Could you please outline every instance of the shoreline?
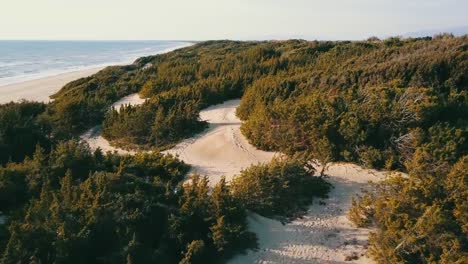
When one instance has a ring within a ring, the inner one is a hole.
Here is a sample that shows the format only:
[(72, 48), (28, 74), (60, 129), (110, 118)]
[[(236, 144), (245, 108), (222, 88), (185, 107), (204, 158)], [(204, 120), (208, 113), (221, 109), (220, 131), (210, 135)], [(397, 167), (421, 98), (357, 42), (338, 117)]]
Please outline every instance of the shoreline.
[[(53, 101), (49, 97), (57, 92), (65, 85), (72, 81), (82, 78), (88, 77), (109, 66), (116, 66), (132, 64), (137, 59), (145, 56), (143, 55), (129, 62), (115, 63), (96, 65), (95, 67), (79, 70), (74, 70), (67, 72), (37, 78), (29, 80), (28, 79), (13, 83), (0, 85), (0, 104), (3, 104), (11, 102), (18, 102), (22, 100), (41, 102), (47, 103)], [(146, 56), (151, 56), (167, 53), (178, 49), (187, 47), (195, 44), (195, 42), (186, 42), (186, 43), (162, 50)]]
[(27, 81), (4, 85), (0, 86), (0, 104), (12, 102), (17, 102), (22, 100), (42, 102), (47, 103), (53, 100), (48, 97), (60, 90), (63, 86), (72, 81), (82, 78), (91, 76), (104, 68), (103, 67), (74, 71)]

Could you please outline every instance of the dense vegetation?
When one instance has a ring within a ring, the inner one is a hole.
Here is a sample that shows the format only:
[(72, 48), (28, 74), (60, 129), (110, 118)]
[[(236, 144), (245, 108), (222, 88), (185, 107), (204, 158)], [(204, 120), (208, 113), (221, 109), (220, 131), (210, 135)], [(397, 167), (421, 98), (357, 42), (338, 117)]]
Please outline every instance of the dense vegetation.
[(8, 229), (0, 224), (0, 263), (155, 263), (194, 263), (219, 262), (237, 251), (255, 246), (255, 236), (246, 231), (245, 208), (230, 193), (229, 188), (224, 181), (220, 182), (210, 194), (206, 178), (194, 177), (190, 184), (181, 185), (181, 181), (190, 167), (170, 155), (154, 154), (138, 154), (134, 156), (120, 156), (110, 153), (104, 154), (99, 150), (92, 153), (86, 145), (75, 141), (60, 142), (48, 153), (38, 146), (33, 156), (19, 163), (11, 162), (0, 168), (0, 211), (8, 215)]
[[(313, 178), (300, 161), (280, 160), (248, 168), (229, 186), (223, 180), (210, 192), (206, 178), (195, 176), (191, 183), (183, 186), (180, 182), (189, 168), (173, 157), (156, 154), (139, 154), (134, 157), (90, 152), (88, 147), (75, 141), (63, 141), (92, 126), (102, 124), (104, 136), (119, 144), (149, 147), (166, 147), (203, 129), (206, 124), (197, 117), (201, 108), (233, 98), (243, 97), (236, 114), (243, 120), (242, 131), (256, 147), (317, 159), (323, 163), (341, 160), (355, 162), (374, 168), (398, 169), (408, 172), (408, 176), (396, 176), (377, 184), (375, 189), (353, 202), (350, 218), (359, 225), (371, 225), (377, 228), (370, 241), (370, 254), (380, 263), (465, 263), (468, 244), (467, 215), (468, 85), (468, 38), (443, 35), (432, 38), (371, 40), (356, 42), (310, 42), (297, 40), (273, 42), (245, 42), (219, 41), (205, 42), (167, 54), (141, 58), (130, 66), (109, 67), (95, 75), (72, 82), (54, 96), (54, 101), (47, 105), (26, 102), (0, 106), (0, 211), (8, 215), (8, 225), (0, 225), (0, 247), (3, 262), (119, 263), (124, 262), (202, 263), (219, 261), (255, 244), (254, 236), (246, 230), (245, 208), (270, 216), (290, 216), (309, 203), (312, 195), (322, 194), (328, 187), (318, 178)], [(124, 96), (136, 92), (148, 99), (143, 105), (109, 110), (113, 102)]]
[(107, 114), (103, 124), (103, 136), (118, 145), (126, 147), (139, 146), (147, 146), (166, 147), (180, 140), (188, 137), (201, 131), (206, 127), (206, 123), (199, 120), (199, 105), (188, 95), (184, 95), (185, 90), (180, 90), (173, 92), (168, 92), (160, 95), (147, 101), (141, 106), (123, 106), (119, 109), (111, 109)]
[(375, 184), (375, 188), (353, 202), (353, 206), (349, 213), (349, 218), (357, 225), (363, 227), (375, 227), (379, 229), (370, 235), (370, 255), (380, 263), (466, 263), (468, 259), (467, 237), (468, 225), (468, 156), (462, 157), (453, 165), (435, 158), (424, 150), (418, 150), (411, 162), (407, 165), (409, 172), (408, 177), (394, 176), (382, 182)]
[[(312, 171), (306, 171), (303, 163), (291, 160), (274, 161), (268, 165), (257, 165), (269, 169), (258, 171), (254, 168), (243, 172), (241, 177), (236, 181), (236, 188), (229, 186), (223, 179), (210, 191), (207, 178), (194, 175), (189, 183), (181, 184), (190, 167), (171, 155), (141, 153), (131, 156), (122, 156), (112, 153), (104, 153), (99, 149), (92, 152), (86, 144), (75, 140), (59, 141), (50, 132), (54, 125), (43, 120), (46, 106), (37, 103), (21, 102), (1, 106), (3, 121), (0, 125), (6, 143), (2, 153), (7, 157), (0, 169), (0, 263), (221, 263), (234, 254), (256, 246), (255, 235), (247, 231), (246, 208), (266, 215), (287, 216), (300, 208), (296, 206), (278, 211), (274, 203), (288, 199), (290, 205), (309, 203), (313, 196), (322, 194), (328, 190), (317, 187), (326, 186), (321, 178), (312, 177)], [(249, 200), (248, 193), (244, 193), (240, 186), (249, 186), (258, 176), (264, 188), (262, 195), (264, 199), (256, 202), (257, 209), (250, 204), (247, 208), (243, 202)], [(289, 184), (292, 188), (280, 193), (274, 192)], [(300, 189), (301, 193), (291, 193)]]
[(151, 99), (141, 106), (124, 108), (119, 111), (115, 110), (106, 115), (103, 125), (104, 136), (119, 143), (163, 147), (200, 131), (204, 126), (203, 122), (198, 120), (198, 113), (203, 107), (222, 102), (228, 99), (239, 98), (245, 89), (252, 81), (273, 73), (282, 66), (274, 58), (276, 53), (268, 43), (249, 43), (224, 41), (226, 42), (207, 42), (169, 54), (160, 56), (143, 58), (137, 62), (141, 65), (149, 65), (142, 70), (145, 77), (140, 94)]
[(265, 216), (273, 217), (278, 216), (295, 217), (304, 210), (311, 204), (313, 197), (324, 196), (328, 193), (330, 186), (322, 177), (310, 177), (315, 174), (315, 169), (306, 162), (296, 158), (286, 158), (274, 158), (270, 163), (254, 165), (242, 171), (240, 175), (233, 179), (231, 186), (234, 196), (238, 198), (244, 205), (247, 209)]
[[(317, 52), (309, 59), (312, 63), (299, 69), (292, 68), (287, 74), (258, 80), (246, 90), (237, 113), (245, 122), (242, 127), (242, 131), (254, 145), (267, 149), (279, 150), (286, 153), (308, 152), (323, 162), (338, 160), (357, 162), (369, 167), (390, 169), (403, 167), (404, 161), (410, 158), (416, 147), (426, 144), (436, 147), (441, 143), (450, 144), (452, 160), (468, 149), (465, 139), (467, 134), (468, 99), (467, 94), (468, 81), (467, 38), (445, 38), (431, 40), (425, 39), (400, 41), (396, 43), (382, 42), (360, 42), (335, 45), (324, 53)], [(324, 47), (326, 42), (317, 44)]]
[(128, 66), (120, 66), (108, 67), (101, 71), (97, 74), (71, 82), (63, 87), (59, 92), (52, 96), (54, 101), (48, 105), (46, 116), (54, 125), (54, 135), (65, 137), (71, 134), (75, 134), (100, 123), (108, 109), (114, 102), (129, 94), (139, 91), (142, 85), (138, 81), (141, 76), (141, 71), (137, 70), (137, 65), (130, 65)]
[[(104, 121), (103, 131), (106, 138), (122, 144), (163, 147), (201, 130), (205, 125), (197, 118), (201, 108), (229, 99), (243, 96), (238, 114), (245, 122), (243, 132), (255, 146), (290, 153), (306, 150), (324, 160), (344, 160), (363, 163), (368, 166), (394, 168), (403, 167), (403, 160), (414, 147), (429, 139), (429, 128), (449, 131), (466, 126), (458, 123), (468, 112), (466, 105), (467, 67), (466, 37), (455, 38), (448, 35), (432, 38), (401, 40), (397, 38), (356, 42), (312, 42), (302, 41), (262, 42), (243, 42), (221, 41), (205, 42), (167, 54), (141, 58), (130, 66), (109, 68), (91, 77), (70, 83), (54, 96), (55, 100), (48, 108), (48, 117), (60, 131), (76, 132)], [(109, 112), (108, 107), (120, 97), (138, 91), (144, 98), (151, 98), (143, 105)]]
[(23, 102), (19, 103), (12, 103), (0, 105), (0, 165), (4, 164), (9, 161), (22, 161), (26, 156), (30, 156), (34, 151), (37, 144), (41, 145), (45, 148), (50, 148), (50, 137), (49, 139), (50, 128), (46, 122), (42, 122), (39, 118), (39, 115), (45, 111), (46, 105), (40, 103)]

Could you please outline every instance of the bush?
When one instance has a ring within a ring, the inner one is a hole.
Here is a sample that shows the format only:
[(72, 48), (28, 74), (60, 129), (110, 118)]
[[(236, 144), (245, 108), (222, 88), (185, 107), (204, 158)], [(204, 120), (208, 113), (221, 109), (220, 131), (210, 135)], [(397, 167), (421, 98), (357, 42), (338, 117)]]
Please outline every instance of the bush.
[(242, 171), (240, 175), (234, 178), (231, 184), (233, 194), (244, 204), (246, 208), (265, 216), (285, 216), (290, 217), (303, 210), (312, 202), (313, 197), (324, 197), (330, 189), (330, 185), (321, 177), (313, 176), (315, 170), (309, 168), (305, 162), (295, 159), (276, 157), (270, 163), (254, 165)]
[(466, 258), (466, 236), (468, 229), (468, 183), (468, 156), (461, 157), (456, 164), (452, 165), (442, 161), (436, 160), (428, 153), (418, 148), (412, 162), (408, 165), (409, 173), (407, 177), (396, 175), (376, 184), (375, 189), (357, 200), (353, 200), (352, 206), (348, 215), (351, 221), (358, 226), (374, 227), (378, 229), (370, 235), (370, 254), (377, 262), (406, 263), (463, 263)]

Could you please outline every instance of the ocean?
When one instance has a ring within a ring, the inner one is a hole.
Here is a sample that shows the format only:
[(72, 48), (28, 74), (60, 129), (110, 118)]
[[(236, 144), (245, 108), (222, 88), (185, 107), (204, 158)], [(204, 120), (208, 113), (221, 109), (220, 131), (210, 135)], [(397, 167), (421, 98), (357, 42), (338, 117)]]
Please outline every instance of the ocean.
[(173, 41), (0, 41), (0, 86), (59, 74), (69, 72), (94, 68), (111, 65), (124, 64), (132, 63), (136, 59), (140, 57), (164, 52), (179, 47), (189, 45), (189, 42)]

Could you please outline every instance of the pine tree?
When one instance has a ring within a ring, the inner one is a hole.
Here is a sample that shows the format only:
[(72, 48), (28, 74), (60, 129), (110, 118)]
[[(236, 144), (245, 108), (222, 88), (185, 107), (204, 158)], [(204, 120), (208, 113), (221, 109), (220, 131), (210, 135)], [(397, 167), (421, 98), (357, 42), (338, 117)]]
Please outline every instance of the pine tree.
[(205, 243), (201, 240), (195, 240), (191, 242), (191, 243), (187, 245), (187, 249), (184, 255), (184, 258), (178, 263), (181, 264), (200, 264), (205, 263), (203, 259), (204, 255), (205, 247)]
[(221, 216), (217, 218), (216, 224), (211, 227), (210, 228), (212, 235), (213, 242), (216, 248), (219, 252), (223, 252), (224, 251), (230, 247), (230, 241), (231, 237), (230, 230), (229, 230), (225, 221), (225, 216)]
[(74, 193), (73, 180), (71, 170), (67, 170), (66, 174), (65, 175), (60, 181), (60, 194), (63, 204), (67, 206), (71, 207), (73, 206), (75, 201), (73, 196), (75, 192)]

